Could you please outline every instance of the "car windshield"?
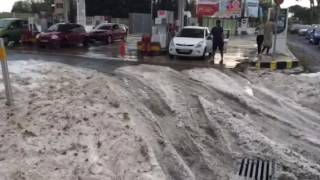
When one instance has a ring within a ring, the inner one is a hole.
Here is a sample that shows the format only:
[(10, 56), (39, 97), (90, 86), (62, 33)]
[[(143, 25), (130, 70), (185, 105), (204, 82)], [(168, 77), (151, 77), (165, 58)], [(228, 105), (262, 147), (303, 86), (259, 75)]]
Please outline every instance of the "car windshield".
[(182, 29), (178, 35), (177, 37), (195, 38), (204, 38), (204, 30), (202, 29), (193, 29), (185, 28), (187, 29)]
[(62, 24), (64, 25), (59, 25), (58, 28), (58, 32), (69, 32), (76, 26), (69, 24)]
[(6, 20), (0, 20), (0, 28), (6, 28), (10, 25), (12, 21)]
[(103, 26), (99, 26), (95, 29), (104, 30), (112, 30), (112, 25), (101, 25)]
[(47, 32), (53, 32), (57, 31), (57, 25), (54, 25), (50, 27), (47, 29)]

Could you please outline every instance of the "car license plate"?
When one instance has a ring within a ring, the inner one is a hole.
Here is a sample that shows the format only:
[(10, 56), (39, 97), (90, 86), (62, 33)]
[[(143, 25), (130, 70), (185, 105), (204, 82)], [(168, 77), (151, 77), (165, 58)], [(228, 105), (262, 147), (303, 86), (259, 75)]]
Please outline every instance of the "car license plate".
[(46, 43), (49, 41), (47, 40), (41, 40), (41, 42)]
[(179, 51), (182, 53), (187, 53), (191, 51), (187, 49), (186, 49), (180, 49)]

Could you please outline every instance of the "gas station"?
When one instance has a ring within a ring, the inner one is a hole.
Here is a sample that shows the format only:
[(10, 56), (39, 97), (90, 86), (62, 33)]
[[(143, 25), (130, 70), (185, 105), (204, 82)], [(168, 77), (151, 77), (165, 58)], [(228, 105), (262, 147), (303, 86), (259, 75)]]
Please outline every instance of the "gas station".
[[(85, 0), (76, 0), (77, 12), (77, 23), (80, 24), (85, 25), (86, 23), (86, 2)], [(180, 23), (180, 27), (183, 27), (184, 25), (184, 19), (185, 13), (184, 8), (185, 10), (186, 2), (188, 0), (178, 0), (178, 22)], [(68, 16), (69, 18), (69, 11), (70, 1), (72, 0), (63, 0), (64, 7), (64, 21), (67, 22), (69, 21)], [(154, 1), (150, 1), (151, 4)], [(152, 7), (152, 4), (149, 5)]]
[[(225, 29), (229, 29), (231, 38), (230, 40), (231, 44), (236, 39), (246, 40), (241, 35), (249, 35), (254, 36), (255, 27), (250, 27), (249, 22), (249, 17), (254, 17), (258, 18), (262, 15), (259, 9), (259, 1), (255, 0), (237, 1), (233, 1), (238, 3), (233, 5), (231, 9), (227, 3), (230, 1), (222, 0), (199, 0), (197, 7), (197, 17), (192, 18), (190, 14), (184, 10), (188, 0), (178, 0), (178, 5), (177, 12), (168, 11), (166, 10), (160, 10), (156, 13), (151, 12), (148, 14), (156, 14), (152, 21), (148, 26), (152, 26), (149, 32), (145, 33), (150, 35), (150, 44), (148, 49), (154, 49), (155, 51), (159, 51), (163, 50), (165, 52), (172, 36), (175, 36), (170, 33), (171, 26), (174, 25), (175, 33), (185, 26), (193, 25), (197, 25), (199, 24), (210, 28), (214, 26), (217, 19), (221, 20)], [(279, 11), (278, 24), (278, 33), (275, 37), (277, 41), (274, 41), (275, 46), (274, 46), (276, 54), (283, 54), (287, 55), (290, 54), (286, 44), (287, 34), (287, 9), (283, 9)], [(78, 24), (87, 25), (86, 18), (86, 0), (76, 0), (77, 14), (76, 20)], [(268, 13), (263, 15), (265, 19), (269, 19), (275, 16), (274, 8), (269, 8)], [(65, 22), (68, 22), (68, 18), (69, 14), (68, 10), (64, 9)], [(228, 51), (227, 56), (229, 55), (233, 60), (233, 55), (238, 58), (241, 56), (235, 55)], [(65, 2), (67, 7), (71, 0), (59, 0)], [(141, 48), (141, 44), (138, 43), (137, 48)], [(255, 45), (255, 42), (250, 42), (251, 44)], [(254, 45), (252, 49), (254, 52)], [(247, 38), (249, 36), (243, 36)], [(248, 45), (248, 42), (244, 43)], [(174, 16), (175, 13), (176, 19)], [(234, 45), (239, 47), (238, 45)]]

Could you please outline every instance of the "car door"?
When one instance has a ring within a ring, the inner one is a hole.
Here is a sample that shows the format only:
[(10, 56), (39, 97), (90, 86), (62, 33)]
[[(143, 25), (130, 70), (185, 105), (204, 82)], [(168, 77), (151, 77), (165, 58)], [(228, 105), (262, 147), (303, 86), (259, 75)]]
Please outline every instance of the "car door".
[(17, 42), (20, 41), (23, 27), (22, 21), (18, 20), (13, 21), (9, 26), (8, 29), (8, 35), (9, 41), (13, 41)]
[(109, 31), (113, 28), (109, 25), (104, 25), (100, 27), (99, 27), (97, 32), (96, 33), (97, 38), (102, 41), (108, 40), (107, 39), (108, 35), (110, 35), (110, 32)]
[(78, 30), (80, 26), (78, 25), (77, 25), (72, 24), (68, 25), (66, 32), (66, 36), (69, 44), (74, 44), (74, 45), (82, 43), (81, 40), (81, 38), (79, 33), (78, 31), (80, 30)]
[(86, 32), (83, 26), (81, 25), (75, 25), (72, 30), (74, 36), (75, 42), (78, 43), (76, 44), (83, 43), (86, 37), (84, 36), (86, 36)]
[(212, 50), (212, 37), (210, 35), (209, 29), (206, 29), (205, 31), (205, 35), (207, 46), (207, 52), (210, 52), (211, 54)]

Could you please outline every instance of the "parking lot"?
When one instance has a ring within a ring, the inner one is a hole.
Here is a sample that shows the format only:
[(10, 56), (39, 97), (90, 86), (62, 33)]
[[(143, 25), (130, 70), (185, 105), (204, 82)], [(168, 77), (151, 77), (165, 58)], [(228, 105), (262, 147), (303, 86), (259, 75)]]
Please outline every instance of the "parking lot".
[(320, 50), (319, 46), (314, 45), (308, 42), (309, 41), (304, 38), (306, 37), (295, 35), (289, 34), (288, 39), (288, 43), (289, 47), (294, 54), (301, 62), (304, 66), (307, 71), (314, 72), (319, 72), (320, 70)]

